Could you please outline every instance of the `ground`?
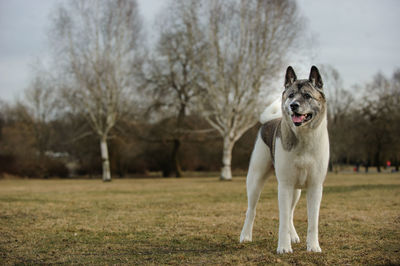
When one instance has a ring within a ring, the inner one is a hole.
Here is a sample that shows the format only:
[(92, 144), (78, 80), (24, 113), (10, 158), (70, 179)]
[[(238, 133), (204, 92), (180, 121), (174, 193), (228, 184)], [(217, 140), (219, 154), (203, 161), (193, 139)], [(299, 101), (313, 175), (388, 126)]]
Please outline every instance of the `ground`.
[(295, 224), (302, 243), (292, 245), (294, 254), (276, 255), (278, 231), (277, 185), (273, 177), (267, 183), (258, 205), (252, 243), (240, 244), (239, 237), (246, 209), (245, 177), (235, 177), (232, 182), (220, 182), (217, 177), (170, 179), (133, 179), (113, 180), (110, 184), (97, 180), (0, 180), (0, 264), (138, 264), (142, 265), (179, 264), (306, 264), (327, 264), (332, 265), (355, 264), (400, 264), (400, 174), (332, 174), (327, 177), (320, 214), (320, 242), (323, 253), (317, 254), (307, 252), (305, 243), (307, 223), (305, 191), (302, 196), (295, 213)]

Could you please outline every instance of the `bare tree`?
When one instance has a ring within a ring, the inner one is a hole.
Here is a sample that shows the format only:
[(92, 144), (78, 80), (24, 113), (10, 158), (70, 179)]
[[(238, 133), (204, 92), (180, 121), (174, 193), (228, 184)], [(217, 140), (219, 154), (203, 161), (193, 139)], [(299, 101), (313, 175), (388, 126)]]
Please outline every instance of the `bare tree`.
[(392, 119), (391, 128), (391, 136), (393, 136), (393, 147), (391, 150), (391, 156), (396, 168), (396, 171), (399, 171), (400, 157), (400, 139), (398, 136), (398, 132), (400, 132), (400, 111), (398, 107), (400, 104), (400, 69), (396, 69), (393, 74), (391, 81), (391, 89), (390, 93), (388, 97), (389, 101), (387, 103), (390, 107), (390, 115)]
[(352, 132), (356, 129), (350, 128), (345, 131), (342, 129), (347, 127), (349, 111), (353, 107), (351, 106), (354, 102), (354, 98), (350, 91), (346, 90), (344, 87), (343, 81), (337, 69), (330, 65), (322, 65), (320, 68), (324, 81), (325, 92), (328, 103), (328, 125), (330, 133), (330, 171), (333, 171), (333, 164), (337, 162), (346, 155), (347, 159), (350, 153), (354, 152), (349, 148), (352, 138), (358, 133)]
[(300, 38), (303, 27), (302, 19), (299, 15), (295, 1), (258, 1), (254, 0), (230, 1), (208, 1), (205, 10), (205, 23), (204, 30), (208, 40), (208, 49), (202, 67), (204, 74), (203, 86), (208, 90), (202, 101), (201, 108), (207, 120), (219, 133), (223, 139), (223, 150), (221, 180), (228, 180), (232, 178), (231, 170), (232, 150), (236, 141), (250, 128), (257, 123), (261, 105), (260, 94), (277, 76), (283, 68), (290, 52)]
[(334, 122), (338, 119), (340, 119), (340, 116), (345, 114), (346, 111), (354, 100), (354, 98), (350, 91), (346, 90), (344, 87), (343, 81), (337, 69), (330, 65), (321, 65), (320, 69), (324, 79), (324, 84), (326, 85), (326, 89), (325, 93), (329, 103), (328, 108), (328, 114), (330, 122)]
[(55, 50), (54, 59), (59, 65), (61, 70), (60, 77), (63, 77), (64, 97), (68, 102), (70, 109), (83, 114), (95, 134), (99, 136), (103, 170), (103, 181), (111, 181), (108, 146), (107, 142), (111, 130), (115, 125), (120, 117), (124, 107), (129, 106), (135, 85), (131, 73), (135, 60), (135, 55), (140, 35), (141, 23), (136, 0), (120, 0), (116, 1), (108, 0), (72, 0), (60, 7), (54, 17), (53, 26), (50, 35), (52, 46)]
[(46, 150), (50, 149), (51, 129), (50, 122), (55, 119), (56, 114), (57, 102), (55, 90), (50, 79), (50, 76), (44, 71), (36, 67), (33, 71), (33, 78), (24, 92), (24, 96), (23, 100), (18, 100), (15, 107), (15, 112), (19, 120), (23, 122), (32, 130), (35, 141), (35, 146), (41, 158), (45, 155)]
[(150, 105), (151, 110), (157, 110), (162, 112), (164, 118), (169, 116), (174, 117), (175, 123), (173, 128), (173, 132), (163, 132), (170, 135), (169, 141), (172, 142), (171, 165), (177, 177), (182, 177), (182, 172), (179, 157), (179, 150), (181, 146), (183, 136), (186, 134), (184, 128), (184, 122), (187, 115), (193, 107), (195, 98), (200, 94), (199, 80), (201, 76), (200, 63), (203, 59), (206, 45), (201, 31), (197, 28), (198, 10), (200, 5), (200, 1), (175, 1), (164, 11), (159, 24), (159, 38), (155, 49), (146, 61), (147, 63), (140, 66), (139, 76), (151, 100)]
[(364, 86), (364, 96), (359, 104), (360, 106), (357, 119), (362, 121), (361, 127), (359, 127), (360, 133), (358, 142), (360, 143), (363, 150), (366, 155), (368, 161), (374, 161), (379, 173), (381, 170), (382, 160), (388, 157), (389, 152), (392, 148), (396, 140), (396, 134), (391, 134), (393, 126), (397, 121), (394, 120), (398, 111), (395, 106), (396, 94), (392, 89), (390, 80), (381, 73), (377, 73), (374, 77), (372, 81)]

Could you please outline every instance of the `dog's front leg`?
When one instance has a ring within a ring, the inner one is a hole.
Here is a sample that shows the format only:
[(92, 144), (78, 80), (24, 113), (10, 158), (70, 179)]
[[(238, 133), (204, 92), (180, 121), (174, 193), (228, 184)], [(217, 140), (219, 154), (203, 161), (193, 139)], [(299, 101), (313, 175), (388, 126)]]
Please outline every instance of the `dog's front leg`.
[(285, 184), (278, 184), (278, 191), (279, 213), (279, 236), (277, 252), (278, 254), (287, 253), (292, 253), (290, 233), (290, 217), (292, 200), (293, 200), (294, 189), (292, 186)]
[(308, 221), (307, 244), (307, 251), (317, 252), (321, 252), (321, 249), (319, 245), (318, 236), (318, 222), (319, 212), (322, 195), (322, 184), (316, 184), (308, 187), (307, 192), (307, 199)]

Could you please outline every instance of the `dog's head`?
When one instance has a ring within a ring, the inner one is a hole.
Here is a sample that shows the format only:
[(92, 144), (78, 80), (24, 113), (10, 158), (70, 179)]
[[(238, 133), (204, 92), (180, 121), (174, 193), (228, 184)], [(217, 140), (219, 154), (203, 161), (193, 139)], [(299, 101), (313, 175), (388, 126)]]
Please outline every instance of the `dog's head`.
[(282, 95), (282, 113), (290, 123), (291, 122), (294, 128), (301, 127), (312, 128), (316, 128), (321, 122), (324, 119), (326, 110), (326, 102), (323, 90), (323, 83), (318, 69), (314, 66), (312, 66), (309, 77), (309, 79), (297, 80), (296, 74), (290, 65), (287, 69), (285, 79), (285, 89)]

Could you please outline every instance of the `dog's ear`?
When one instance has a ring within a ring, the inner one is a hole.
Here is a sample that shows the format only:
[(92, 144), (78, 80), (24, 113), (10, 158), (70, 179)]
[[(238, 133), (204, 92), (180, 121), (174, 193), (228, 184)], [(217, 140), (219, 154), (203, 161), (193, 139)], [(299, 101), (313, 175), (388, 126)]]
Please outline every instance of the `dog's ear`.
[(284, 84), (285, 88), (287, 88), (293, 84), (297, 79), (296, 75), (292, 67), (290, 66), (289, 65), (286, 71), (285, 79), (285, 83)]
[(310, 72), (309, 80), (312, 84), (312, 85), (316, 87), (317, 89), (322, 90), (323, 84), (321, 76), (317, 67), (316, 66), (312, 66)]

